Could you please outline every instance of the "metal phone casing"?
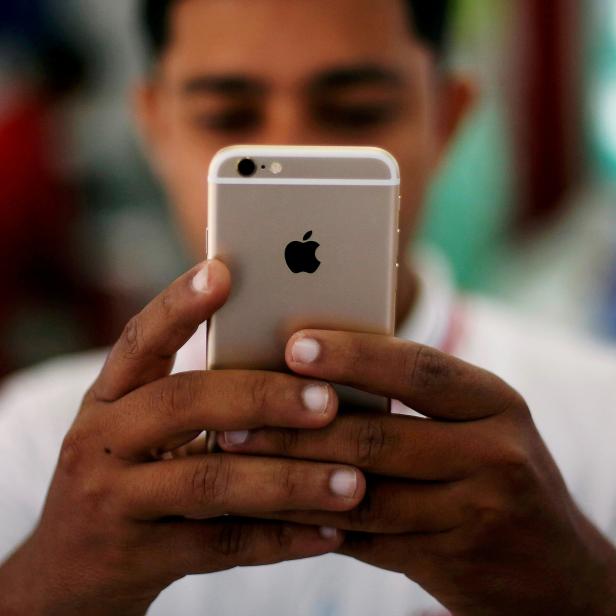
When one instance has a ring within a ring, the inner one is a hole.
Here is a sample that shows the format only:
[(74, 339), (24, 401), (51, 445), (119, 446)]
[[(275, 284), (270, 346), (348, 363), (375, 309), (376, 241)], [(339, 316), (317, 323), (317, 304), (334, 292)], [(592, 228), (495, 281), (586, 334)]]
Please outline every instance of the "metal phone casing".
[[(207, 369), (256, 369), (288, 372), (284, 357), (285, 346), (291, 334), (302, 329), (326, 329), (393, 335), (395, 326), (395, 299), (397, 272), (399, 197), (399, 177), (397, 165), (391, 155), (377, 148), (287, 147), (238, 146), (220, 151), (210, 166), (208, 212), (208, 259), (220, 259), (229, 267), (232, 278), (232, 290), (228, 301), (209, 321), (207, 335)], [(292, 273), (285, 260), (285, 251), (290, 242), (301, 242), (310, 231), (309, 241), (319, 243), (316, 255), (321, 264), (314, 273)], [(337, 388), (345, 404), (386, 410), (390, 401), (348, 388)], [(241, 178), (236, 166), (242, 158), (251, 158), (257, 165), (257, 172), (251, 178)], [(280, 163), (282, 171), (275, 176), (270, 170), (272, 162)]]

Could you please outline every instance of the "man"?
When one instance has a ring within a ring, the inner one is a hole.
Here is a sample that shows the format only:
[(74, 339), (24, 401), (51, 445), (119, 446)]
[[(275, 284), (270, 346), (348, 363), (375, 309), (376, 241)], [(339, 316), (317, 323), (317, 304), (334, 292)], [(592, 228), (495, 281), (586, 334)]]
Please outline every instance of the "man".
[[(286, 355), (290, 373), (201, 372), (203, 339), (194, 331), (223, 305), (233, 283), (221, 262), (201, 263), (171, 285), (130, 322), (103, 365), (99, 353), (60, 361), (15, 378), (5, 390), (0, 416), (3, 502), (2, 547), (11, 555), (0, 570), (0, 611), (5, 614), (143, 614), (151, 605), (151, 614), (417, 614), (444, 606), (457, 614), (616, 614), (616, 551), (604, 533), (616, 538), (615, 450), (610, 439), (616, 428), (613, 353), (552, 336), (480, 301), (469, 300), (458, 310), (441, 269), (430, 261), (400, 267), (397, 338), (322, 331), (300, 331), (289, 340)], [(200, 255), (204, 228), (203, 181), (210, 157), (222, 146), (239, 142), (287, 144), (370, 144), (386, 148), (399, 159), (403, 179), (402, 244), (412, 237), (426, 186), (470, 101), (470, 86), (439, 69), (434, 25), (445, 8), (438, 2), (386, 0), (150, 0), (146, 15), (156, 54), (152, 71), (137, 97), (142, 133), (191, 247)], [(330, 382), (344, 383), (399, 400), (398, 414), (382, 417), (339, 410)], [(205, 429), (218, 430), (223, 454), (204, 454), (197, 436)], [(46, 498), (44, 492), (59, 450), (59, 459)], [(560, 472), (540, 436), (541, 432), (560, 466)], [(410, 407), (430, 419), (407, 414)], [(179, 349), (174, 375), (168, 375)]]

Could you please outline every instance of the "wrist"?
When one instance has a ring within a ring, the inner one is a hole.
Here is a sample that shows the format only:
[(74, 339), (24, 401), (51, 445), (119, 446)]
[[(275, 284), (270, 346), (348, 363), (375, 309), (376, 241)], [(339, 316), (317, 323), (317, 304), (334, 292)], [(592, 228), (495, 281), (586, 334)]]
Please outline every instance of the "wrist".
[(37, 595), (42, 582), (39, 576), (33, 575), (30, 564), (30, 539), (28, 539), (10, 555), (8, 559), (0, 566), (0, 613), (10, 616), (17, 616), (21, 614), (37, 614), (42, 613), (44, 606), (42, 598)]
[(5, 563), (0, 566), (0, 613), (4, 616), (22, 616), (26, 613), (30, 616), (82, 616), (86, 614), (90, 616), (144, 616), (153, 600), (133, 601), (125, 601), (110, 597), (110, 593), (91, 593), (87, 596), (79, 592), (81, 584), (75, 577), (75, 586), (61, 580), (69, 578), (70, 574), (63, 576), (57, 559), (46, 565), (31, 537), (14, 552)]

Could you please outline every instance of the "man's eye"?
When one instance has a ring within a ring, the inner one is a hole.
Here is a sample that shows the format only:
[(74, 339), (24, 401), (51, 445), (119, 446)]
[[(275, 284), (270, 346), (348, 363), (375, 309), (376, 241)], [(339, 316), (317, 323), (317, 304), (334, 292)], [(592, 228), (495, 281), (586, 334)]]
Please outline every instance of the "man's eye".
[(226, 132), (244, 131), (256, 128), (260, 121), (260, 115), (256, 109), (238, 108), (215, 113), (204, 114), (200, 115), (195, 118), (195, 123), (198, 128), (204, 130)]
[(376, 128), (394, 121), (398, 116), (398, 109), (393, 105), (336, 105), (331, 104), (317, 106), (314, 111), (316, 117), (319, 122), (333, 128), (344, 130), (347, 129), (365, 129)]

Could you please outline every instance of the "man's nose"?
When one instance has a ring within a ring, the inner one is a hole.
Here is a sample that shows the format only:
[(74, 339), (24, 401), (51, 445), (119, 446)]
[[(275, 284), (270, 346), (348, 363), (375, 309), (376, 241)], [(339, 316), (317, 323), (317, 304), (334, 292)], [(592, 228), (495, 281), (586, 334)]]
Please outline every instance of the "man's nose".
[(307, 145), (320, 143), (317, 131), (311, 128), (310, 123), (303, 106), (290, 96), (280, 96), (271, 102), (267, 111), (266, 121), (262, 129), (261, 142), (267, 145)]

